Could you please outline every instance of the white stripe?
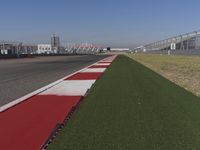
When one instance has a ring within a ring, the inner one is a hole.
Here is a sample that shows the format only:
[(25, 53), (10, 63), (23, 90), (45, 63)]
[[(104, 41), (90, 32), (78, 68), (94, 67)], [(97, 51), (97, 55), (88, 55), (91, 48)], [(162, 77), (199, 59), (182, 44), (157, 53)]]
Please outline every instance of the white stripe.
[(85, 73), (99, 72), (103, 72), (107, 69), (105, 68), (88, 68), (88, 69), (81, 71)]
[(99, 62), (104, 63), (111, 63), (113, 62), (109, 60), (109, 61), (104, 60)]
[(103, 60), (106, 61), (113, 61), (115, 59), (106, 59), (108, 60)]
[(94, 65), (98, 66), (107, 66), (111, 64), (112, 63), (98, 63)]
[(56, 85), (50, 89), (47, 90), (42, 93), (38, 94), (41, 95), (49, 95), (66, 96), (84, 96), (86, 93), (91, 87), (95, 82), (97, 80), (67, 80), (60, 83), (61, 84)]

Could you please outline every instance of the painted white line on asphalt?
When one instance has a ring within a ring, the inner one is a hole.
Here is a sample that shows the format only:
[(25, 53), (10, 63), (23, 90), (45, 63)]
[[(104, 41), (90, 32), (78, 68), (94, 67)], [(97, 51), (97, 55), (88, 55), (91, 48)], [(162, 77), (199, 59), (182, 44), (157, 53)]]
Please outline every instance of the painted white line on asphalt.
[(39, 94), (40, 95), (49, 95), (66, 96), (84, 96), (88, 90), (89, 89), (90, 89), (93, 84), (94, 84), (96, 80), (66, 80), (62, 82), (47, 90)]
[(92, 73), (105, 72), (106, 68), (89, 68), (84, 70), (81, 72), (88, 73)]

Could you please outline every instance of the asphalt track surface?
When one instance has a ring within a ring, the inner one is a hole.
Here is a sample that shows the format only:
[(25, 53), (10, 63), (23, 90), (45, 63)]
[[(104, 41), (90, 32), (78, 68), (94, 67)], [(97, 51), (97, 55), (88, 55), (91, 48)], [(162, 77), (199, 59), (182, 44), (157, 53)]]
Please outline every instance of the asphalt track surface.
[(55, 81), (68, 75), (85, 67), (94, 63), (106, 57), (102, 55), (83, 55), (81, 56), (66, 56), (44, 57), (30, 58), (22, 59), (18, 59), (0, 60), (0, 106), (8, 103), (29, 93), (34, 91)]

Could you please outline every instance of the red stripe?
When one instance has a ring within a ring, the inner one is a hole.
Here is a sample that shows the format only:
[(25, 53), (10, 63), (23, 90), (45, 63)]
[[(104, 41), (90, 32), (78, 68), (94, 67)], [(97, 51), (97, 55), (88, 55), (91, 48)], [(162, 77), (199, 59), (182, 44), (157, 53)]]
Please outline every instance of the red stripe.
[(78, 73), (74, 75), (73, 76), (66, 79), (67, 80), (96, 80), (103, 74), (101, 73)]
[(70, 111), (72, 107), (77, 105), (81, 98), (82, 97), (78, 97), (72, 96), (74, 97), (49, 96), (36, 96), (32, 98), (0, 114), (0, 135), (1, 133), (0, 148), (3, 150), (36, 150), (40, 149), (40, 146), (45, 142), (57, 123), (62, 123), (65, 118)]

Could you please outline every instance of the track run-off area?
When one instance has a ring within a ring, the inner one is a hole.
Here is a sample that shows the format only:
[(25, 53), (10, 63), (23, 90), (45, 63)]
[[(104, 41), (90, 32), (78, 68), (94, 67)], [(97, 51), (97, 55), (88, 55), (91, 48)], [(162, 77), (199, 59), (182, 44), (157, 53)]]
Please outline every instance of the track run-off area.
[(95, 84), (86, 98), (81, 103), (78, 109), (74, 113), (65, 127), (60, 132), (48, 149), (53, 150), (115, 150), (169, 150), (179, 150), (200, 149), (200, 99), (189, 92), (178, 86), (161, 76), (133, 60), (125, 56), (118, 56), (102, 77)]

